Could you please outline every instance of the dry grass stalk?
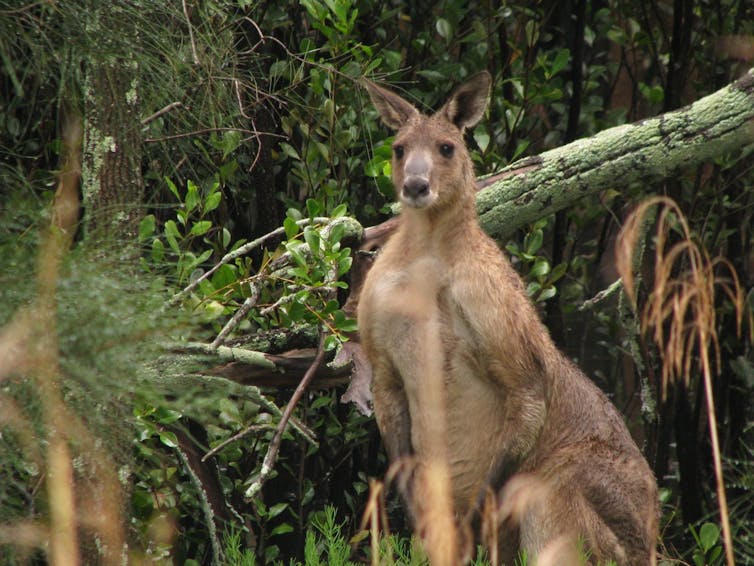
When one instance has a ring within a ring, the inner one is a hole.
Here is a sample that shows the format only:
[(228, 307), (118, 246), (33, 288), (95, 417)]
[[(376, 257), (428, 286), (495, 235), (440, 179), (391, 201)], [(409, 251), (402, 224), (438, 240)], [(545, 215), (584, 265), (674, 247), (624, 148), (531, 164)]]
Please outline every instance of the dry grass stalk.
[[(79, 529), (84, 528), (99, 541), (103, 564), (120, 564), (124, 541), (121, 517), (122, 495), (113, 463), (106, 451), (98, 445), (79, 417), (72, 413), (64, 402), (59, 380), (61, 375), (56, 317), (57, 311), (56, 289), (63, 260), (70, 247), (77, 227), (79, 206), (78, 187), (80, 175), (82, 129), (79, 116), (67, 121), (63, 129), (64, 147), (63, 162), (53, 205), (51, 226), (42, 239), (37, 260), (37, 295), (30, 307), (19, 310), (0, 334), (0, 360), (4, 361), (0, 380), (15, 375), (26, 376), (37, 384), (47, 433), (45, 454), (41, 454), (38, 447), (42, 442), (33, 436), (33, 427), (12, 402), (3, 400), (2, 405), (10, 410), (1, 421), (16, 430), (27, 454), (35, 461), (39, 461), (44, 472), (50, 517), (44, 524), (38, 520), (17, 525), (0, 525), (0, 539), (22, 548), (47, 548), (48, 561), (54, 565), (75, 565), (80, 563)], [(78, 480), (74, 472), (72, 451), (89, 466), (89, 478)]]
[[(663, 361), (661, 391), (664, 399), (670, 383), (681, 380), (687, 385), (692, 375), (694, 361), (698, 359), (698, 367), (703, 379), (722, 528), (727, 565), (734, 565), (731, 529), (723, 476), (713, 392), (711, 356), (714, 356), (716, 371), (721, 371), (720, 348), (717, 332), (715, 304), (716, 293), (721, 290), (734, 305), (739, 331), (744, 307), (744, 296), (734, 267), (724, 258), (711, 259), (706, 250), (695, 242), (683, 213), (675, 202), (666, 197), (659, 196), (647, 200), (627, 219), (618, 243), (617, 266), (627, 294), (637, 309), (637, 292), (634, 286), (632, 258), (649, 210), (660, 205), (655, 242), (654, 282), (640, 316), (642, 331), (651, 334)], [(667, 238), (671, 231), (680, 232), (680, 241), (671, 244)]]
[[(415, 534), (420, 541), (432, 565), (454, 565), (464, 562), (463, 558), (471, 550), (461, 548), (462, 537), (454, 516), (450, 480), (447, 464), (434, 459), (420, 463), (414, 458), (404, 458), (391, 464), (385, 479), (387, 485), (398, 484), (401, 492), (410, 491), (415, 494), (411, 508)], [(392, 556), (388, 555), (381, 563), (379, 553), (379, 540), (381, 536), (389, 536), (389, 529), (384, 502), (384, 484), (374, 481), (371, 486), (369, 500), (362, 519), (362, 529), (369, 523), (372, 546), (372, 564), (393, 563)]]
[[(377, 480), (371, 479), (370, 485), (369, 497), (362, 518), (360, 529), (361, 531), (365, 530), (368, 524), (370, 537), (371, 559), (372, 566), (380, 566), (380, 552), (379, 543), (382, 531), (389, 537), (389, 528), (385, 511), (384, 492), (384, 484)], [(394, 563), (390, 554), (387, 555), (387, 563), (391, 565)]]

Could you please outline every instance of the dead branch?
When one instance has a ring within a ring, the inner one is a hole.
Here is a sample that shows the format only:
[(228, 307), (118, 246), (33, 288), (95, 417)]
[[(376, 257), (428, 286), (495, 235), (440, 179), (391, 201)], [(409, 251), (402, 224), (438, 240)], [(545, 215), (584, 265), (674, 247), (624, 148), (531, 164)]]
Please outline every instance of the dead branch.
[(287, 404), (274, 435), (268, 447), (267, 452), (263, 461), (260, 473), (252, 482), (245, 493), (245, 497), (249, 499), (253, 498), (261, 489), (263, 484), (266, 480), (273, 469), (276, 461), (282, 439), (283, 434), (294, 409), (296, 405), (307, 388), (309, 383), (324, 359), (325, 352), (324, 348), (325, 336), (324, 331), (321, 335), (316, 357), (301, 380), (296, 390)]

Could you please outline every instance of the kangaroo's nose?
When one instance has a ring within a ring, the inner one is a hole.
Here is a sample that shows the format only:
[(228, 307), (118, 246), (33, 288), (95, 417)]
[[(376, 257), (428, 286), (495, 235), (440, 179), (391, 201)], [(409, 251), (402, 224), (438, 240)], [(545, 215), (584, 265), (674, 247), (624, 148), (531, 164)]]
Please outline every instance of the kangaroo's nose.
[(409, 176), (404, 180), (403, 189), (404, 195), (409, 198), (414, 199), (427, 195), (429, 192), (429, 182), (427, 178), (420, 176)]

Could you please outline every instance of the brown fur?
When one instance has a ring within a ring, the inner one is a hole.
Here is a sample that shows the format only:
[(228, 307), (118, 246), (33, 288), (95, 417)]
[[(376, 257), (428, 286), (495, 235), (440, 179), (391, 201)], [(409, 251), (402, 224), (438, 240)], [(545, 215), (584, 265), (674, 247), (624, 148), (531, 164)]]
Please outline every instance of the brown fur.
[[(594, 561), (613, 559), (619, 564), (644, 565), (654, 561), (657, 520), (656, 485), (651, 472), (614, 406), (554, 345), (529, 300), (518, 274), (476, 221), (474, 170), (463, 140), (463, 131), (479, 121), (486, 105), (491, 81), (488, 73), (480, 73), (461, 86), (435, 115), (426, 116), (395, 94), (367, 82), (367, 90), (386, 124), (397, 131), (393, 160), (393, 180), (402, 204), (402, 223), (381, 252), (363, 285), (358, 313), (361, 337), (374, 371), (373, 396), (378, 423), (391, 461), (413, 457), (421, 464), (433, 461), (447, 462), (456, 517), (465, 525), (477, 520), (484, 490), (503, 488), (501, 508), (509, 518), (499, 532), (501, 556), (510, 560), (518, 549), (526, 549), (531, 556), (581, 535)], [(541, 487), (533, 497), (522, 497), (514, 478), (530, 477)], [(415, 516), (420, 515), (422, 490), (413, 485), (406, 495)]]

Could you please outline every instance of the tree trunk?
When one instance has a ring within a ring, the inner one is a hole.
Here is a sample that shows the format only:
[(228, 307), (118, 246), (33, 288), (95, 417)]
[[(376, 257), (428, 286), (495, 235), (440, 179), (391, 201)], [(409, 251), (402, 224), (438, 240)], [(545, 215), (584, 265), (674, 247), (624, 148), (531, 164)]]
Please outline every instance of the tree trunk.
[[(133, 47), (121, 46), (109, 31), (115, 28), (121, 29), (117, 36), (138, 44), (138, 32), (133, 19), (118, 2), (110, 4), (91, 1), (87, 3), (90, 35), (87, 39), (92, 48), (88, 50), (85, 72), (84, 99), (85, 133), (82, 178), (82, 193), (85, 210), (84, 229), (87, 239), (136, 243), (139, 222), (143, 213), (144, 185), (141, 171), (142, 145), (139, 115), (139, 69)], [(123, 27), (135, 28), (127, 31)]]
[(754, 142), (754, 68), (737, 81), (685, 108), (650, 119), (609, 129), (593, 136), (515, 163), (498, 173), (480, 181), (480, 186), (485, 189), (478, 194), (477, 206), (482, 227), (496, 239), (504, 240), (519, 228), (572, 205), (584, 196), (612, 188), (624, 187), (634, 182), (644, 182), (673, 177), (683, 167), (692, 166), (740, 149)]

